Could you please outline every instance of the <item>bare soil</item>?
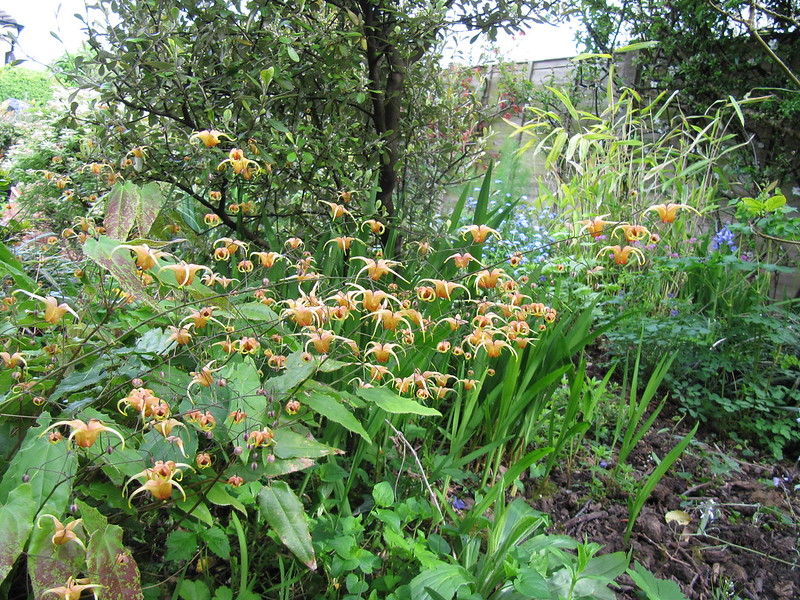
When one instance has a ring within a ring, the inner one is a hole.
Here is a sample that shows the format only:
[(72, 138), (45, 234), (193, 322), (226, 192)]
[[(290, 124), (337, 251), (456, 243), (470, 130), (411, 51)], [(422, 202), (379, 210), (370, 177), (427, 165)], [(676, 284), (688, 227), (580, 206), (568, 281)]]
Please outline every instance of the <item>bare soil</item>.
[[(800, 493), (794, 491), (795, 484), (800, 484), (800, 473), (795, 465), (760, 463), (736, 457), (736, 451), (695, 441), (656, 487), (636, 521), (631, 538), (632, 560), (644, 565), (659, 578), (676, 580), (689, 600), (725, 599), (788, 600), (800, 598)], [(551, 531), (604, 545), (603, 552), (628, 551), (624, 538), (628, 516), (627, 500), (632, 490), (623, 490), (611, 473), (613, 464), (602, 470), (588, 458), (585, 462), (553, 473), (554, 493), (537, 494), (531, 503), (535, 508), (551, 515), (554, 523)], [(672, 422), (660, 420), (637, 446), (628, 461), (633, 467), (627, 481), (643, 483), (655, 466), (656, 457), (664, 457), (679, 439)], [(665, 514), (681, 509), (693, 518), (687, 526), (665, 521)], [(617, 592), (620, 599), (637, 598), (632, 582), (624, 576)], [(709, 517), (701, 527), (704, 515)]]

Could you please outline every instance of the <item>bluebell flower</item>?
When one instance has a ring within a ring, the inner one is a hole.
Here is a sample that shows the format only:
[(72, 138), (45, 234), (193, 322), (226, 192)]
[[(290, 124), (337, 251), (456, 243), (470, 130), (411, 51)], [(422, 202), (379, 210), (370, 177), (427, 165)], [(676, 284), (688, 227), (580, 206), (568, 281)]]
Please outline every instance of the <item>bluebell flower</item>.
[(723, 245), (727, 245), (731, 252), (735, 252), (738, 249), (735, 243), (735, 235), (728, 228), (726, 224), (722, 229), (718, 231), (712, 240), (712, 249), (716, 251), (720, 249)]

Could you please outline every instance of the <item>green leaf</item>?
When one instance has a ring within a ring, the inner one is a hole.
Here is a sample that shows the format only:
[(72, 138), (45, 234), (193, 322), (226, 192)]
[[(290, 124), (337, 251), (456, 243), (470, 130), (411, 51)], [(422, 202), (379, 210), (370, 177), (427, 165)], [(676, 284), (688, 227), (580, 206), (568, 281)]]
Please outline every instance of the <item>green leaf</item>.
[(272, 322), (277, 324), (280, 320), (277, 314), (269, 307), (259, 302), (250, 302), (235, 306), (235, 309), (238, 315), (248, 320), (259, 321), (265, 321)]
[(11, 492), (22, 484), (24, 476), (28, 476), (33, 495), (33, 502), (36, 507), (50, 507), (45, 511), (62, 515), (71, 496), (71, 483), (77, 469), (77, 460), (76, 453), (66, 441), (53, 444), (39, 437), (51, 420), (48, 413), (43, 413), (37, 421), (37, 427), (30, 427), (19, 450), (15, 454), (0, 483), (0, 502), (6, 502)]
[(369, 444), (372, 444), (371, 439), (361, 424), (342, 402), (329, 395), (318, 392), (313, 392), (303, 400), (304, 404), (329, 420), (341, 425), (350, 431), (359, 435)]
[(220, 482), (216, 482), (208, 491), (206, 495), (206, 499), (213, 504), (220, 506), (231, 506), (240, 512), (245, 515), (247, 514), (244, 505), (236, 498), (228, 494), (225, 483)]
[(286, 547), (290, 550), (305, 564), (312, 570), (316, 570), (316, 562), (308, 526), (302, 504), (285, 482), (281, 481), (274, 481), (271, 485), (263, 487), (258, 496), (259, 507), (263, 517), (276, 533)]
[(95, 508), (78, 499), (75, 502), (78, 507), (84, 528), (89, 535), (93, 534), (96, 531), (104, 528), (108, 523), (106, 517)]
[(643, 41), (634, 43), (621, 47), (614, 51), (615, 54), (619, 54), (654, 47), (660, 43), (657, 41)]
[(317, 458), (333, 454), (342, 454), (342, 451), (299, 434), (284, 428), (274, 430), (274, 439), (275, 443), (274, 452), (275, 456), (282, 459), (295, 458)]
[(776, 195), (767, 199), (764, 204), (764, 209), (768, 212), (772, 212), (785, 205), (786, 204), (786, 200), (785, 196), (781, 195)]
[(196, 552), (198, 543), (196, 533), (189, 531), (176, 530), (171, 532), (168, 536), (166, 542), (166, 548), (165, 561), (181, 561), (190, 560)]
[[(229, 587), (225, 586), (221, 586), (216, 589), (214, 595), (213, 600), (233, 600), (233, 591)], [(241, 594), (239, 598), (241, 599)]]
[(273, 65), (267, 69), (260, 70), (260, 77), (263, 84), (265, 90), (268, 88), (274, 76), (275, 69)]
[(645, 594), (648, 600), (687, 600), (677, 583), (671, 580), (664, 580), (656, 578), (652, 573), (639, 563), (635, 563), (633, 569), (627, 570), (628, 574), (634, 582)]
[(286, 47), (287, 53), (290, 59), (294, 62), (299, 62), (300, 60), (299, 56), (292, 46), (287, 45)]
[(88, 572), (97, 575), (97, 583), (103, 586), (102, 591), (102, 599), (107, 600), (140, 600), (144, 598), (141, 586), (141, 579), (138, 567), (130, 552), (122, 543), (123, 528), (115, 525), (107, 525), (106, 527), (93, 533), (87, 546), (86, 559)]
[(548, 599), (552, 597), (547, 582), (541, 574), (534, 570), (528, 567), (522, 567), (519, 571), (518, 575), (513, 581), (514, 589), (525, 597), (532, 599)]
[(202, 501), (198, 502), (197, 496), (190, 496), (185, 500), (180, 496), (175, 502), (175, 506), (195, 518), (202, 523), (211, 526), (214, 524), (214, 520), (206, 503)]
[(461, 566), (442, 563), (435, 568), (424, 571), (416, 576), (410, 583), (411, 597), (415, 600), (434, 600), (434, 596), (429, 591), (447, 600), (451, 600), (459, 588), (470, 585), (473, 581), (471, 575)]
[(208, 586), (202, 581), (198, 581), (182, 580), (178, 589), (178, 593), (183, 600), (211, 600), (211, 595)]
[(33, 491), (29, 482), (20, 485), (9, 494), (8, 500), (0, 512), (0, 583), (4, 580), (11, 570), (18, 557), (22, 553), (33, 526), (33, 521), (39, 505), (34, 502)]
[(208, 546), (211, 551), (219, 557), (226, 561), (230, 559), (230, 543), (228, 537), (223, 530), (218, 527), (212, 527), (201, 532), (200, 537)]
[(360, 397), (367, 401), (375, 404), (387, 412), (394, 414), (415, 414), (425, 416), (442, 416), (438, 410), (424, 406), (413, 400), (400, 396), (388, 389), (383, 387), (375, 388), (359, 388), (356, 393)]
[(607, 580), (612, 580), (624, 573), (628, 566), (629, 560), (625, 552), (617, 552), (615, 553), (594, 557), (590, 560), (585, 568), (580, 574), (581, 577), (589, 577)]
[(395, 501), (395, 493), (390, 483), (384, 481), (379, 483), (374, 486), (372, 494), (376, 506), (384, 508), (391, 507)]

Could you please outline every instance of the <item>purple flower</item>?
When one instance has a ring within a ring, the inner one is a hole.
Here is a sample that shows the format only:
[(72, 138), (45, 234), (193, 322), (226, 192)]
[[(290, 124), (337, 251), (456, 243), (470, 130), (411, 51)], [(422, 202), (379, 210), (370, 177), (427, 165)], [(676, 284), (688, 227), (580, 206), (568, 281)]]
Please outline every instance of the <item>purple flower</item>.
[(672, 309), (670, 312), (670, 316), (673, 317), (675, 317), (679, 315), (679, 311), (675, 309)]
[(606, 460), (601, 460), (599, 464), (600, 467), (604, 469), (608, 467), (608, 464)]
[(462, 500), (461, 499), (456, 497), (457, 498), (453, 498), (452, 503), (451, 501), (452, 507), (456, 510), (462, 510), (466, 508), (466, 503)]

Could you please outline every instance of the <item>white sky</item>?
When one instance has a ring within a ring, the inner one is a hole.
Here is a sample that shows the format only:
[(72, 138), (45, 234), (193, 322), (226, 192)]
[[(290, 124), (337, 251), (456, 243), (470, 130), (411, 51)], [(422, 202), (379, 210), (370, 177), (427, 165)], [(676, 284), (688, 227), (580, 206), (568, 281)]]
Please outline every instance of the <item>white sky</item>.
[[(15, 53), (17, 59), (28, 59), (24, 67), (44, 69), (49, 63), (63, 55), (67, 51), (75, 51), (86, 36), (81, 31), (83, 24), (73, 16), (77, 13), (85, 14), (84, 0), (14, 0), (0, 0), (0, 8), (25, 27), (20, 34)], [(519, 61), (567, 57), (577, 55), (573, 31), (567, 27), (554, 27), (546, 25), (536, 25), (522, 36), (509, 36), (501, 34), (499, 44), (503, 57), (508, 60)], [(479, 48), (468, 48), (468, 35), (453, 54), (465, 56), (460, 62), (476, 62), (480, 52)], [(58, 42), (50, 33), (55, 32), (62, 42)]]
[[(75, 13), (85, 13), (84, 0), (15, 0), (12, 5), (11, 0), (0, 0), (0, 7), (14, 19), (24, 27), (19, 36), (15, 51), (15, 58), (28, 60), (22, 65), (28, 68), (44, 69), (47, 64), (60, 57), (67, 51), (73, 51), (79, 48), (85, 36), (81, 31), (82, 23), (74, 17)], [(53, 37), (50, 32), (55, 32), (63, 42), (60, 42)]]

